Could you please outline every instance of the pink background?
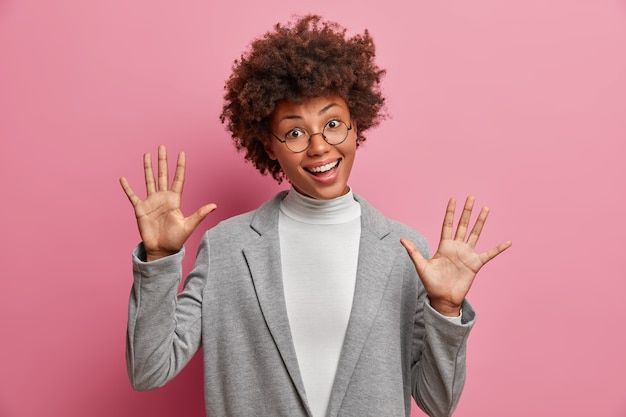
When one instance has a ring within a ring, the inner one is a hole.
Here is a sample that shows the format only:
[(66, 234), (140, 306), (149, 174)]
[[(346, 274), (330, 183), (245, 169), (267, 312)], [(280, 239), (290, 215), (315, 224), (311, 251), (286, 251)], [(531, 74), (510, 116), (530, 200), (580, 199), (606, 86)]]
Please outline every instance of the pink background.
[[(304, 7), (290, 0), (254, 1), (156, 1), (0, 0), (0, 175), (2, 179), (0, 256), (3, 269), (0, 285), (0, 417), (203, 416), (202, 373), (199, 355), (172, 384), (154, 392), (138, 393), (129, 388), (124, 361), (126, 306), (131, 283), (130, 252), (139, 239), (131, 208), (117, 181), (124, 174), (141, 193), (141, 154), (164, 142), (172, 152), (187, 151), (189, 168), (183, 209), (189, 214), (202, 203), (215, 202), (220, 206), (202, 225), (203, 230), (228, 216), (254, 208), (281, 187), (261, 176), (236, 153), (219, 121), (223, 85), (232, 63), (252, 39), (295, 12), (317, 12), (342, 23), (353, 33), (369, 28), (377, 43), (379, 64), (389, 70), (384, 85), (392, 118), (372, 132), (359, 154), (350, 185), (384, 213), (421, 231), (435, 247), (446, 199), (474, 194), (493, 211), (478, 248), (486, 249), (507, 238), (513, 241), (512, 249), (482, 271), (469, 296), (480, 317), (469, 340), (468, 381), (455, 416), (626, 416), (626, 351), (624, 245), (626, 97), (626, 3), (622, 0), (343, 1), (317, 0)], [(191, 237), (185, 268), (189, 268), (202, 230)]]

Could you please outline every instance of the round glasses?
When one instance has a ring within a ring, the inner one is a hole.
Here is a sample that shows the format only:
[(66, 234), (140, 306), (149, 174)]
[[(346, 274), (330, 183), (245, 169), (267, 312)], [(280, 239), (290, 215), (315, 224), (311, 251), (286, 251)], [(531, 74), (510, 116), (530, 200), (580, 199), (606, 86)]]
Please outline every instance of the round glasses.
[(283, 140), (270, 131), (269, 133), (286, 146), (291, 151), (295, 153), (303, 152), (309, 148), (311, 141), (311, 137), (315, 135), (321, 135), (326, 142), (331, 145), (338, 145), (345, 141), (349, 132), (352, 128), (352, 125), (348, 126), (345, 122), (337, 119), (331, 119), (324, 127), (322, 132), (310, 133), (305, 128), (296, 128), (289, 130), (285, 135)]

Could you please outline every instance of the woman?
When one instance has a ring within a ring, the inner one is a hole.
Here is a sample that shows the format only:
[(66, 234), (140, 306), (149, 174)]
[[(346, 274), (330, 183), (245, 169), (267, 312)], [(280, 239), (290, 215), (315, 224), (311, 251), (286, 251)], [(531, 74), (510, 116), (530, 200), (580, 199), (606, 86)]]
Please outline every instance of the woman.
[(384, 72), (374, 62), (374, 44), (367, 31), (348, 39), (343, 28), (311, 14), (287, 26), (280, 25), (252, 43), (249, 51), (236, 62), (227, 84), (222, 119), (226, 123), (236, 145), (262, 174), (270, 174), (279, 182), (286, 178), (292, 186), (255, 210), (222, 222), (204, 234), (193, 270), (186, 279), (184, 290), (177, 296), (185, 240), (216, 205), (208, 204), (186, 219), (179, 208), (185, 173), (185, 155), (179, 154), (175, 177), (169, 186), (166, 149), (161, 146), (158, 152), (158, 181), (154, 179), (150, 154), (144, 156), (147, 199), (140, 200), (123, 177), (120, 182), (135, 210), (142, 241), (133, 254), (134, 282), (129, 309), (127, 363), (132, 386), (139, 390), (160, 387), (176, 375), (202, 345), (204, 359), (206, 411), (208, 416), (364, 416), (410, 416), (411, 396), (431, 416), (450, 416), (458, 401), (465, 379), (465, 343), (474, 321), (474, 310), (464, 299), (480, 267), (510, 246), (510, 241), (479, 255), (474, 249), (489, 211), (483, 207), (472, 230), (468, 232), (474, 198), (468, 197), (453, 235), (454, 199), (448, 203), (438, 250), (430, 260), (425, 238), (409, 228), (384, 217), (349, 188), (348, 181), (358, 145), (365, 140), (364, 133), (383, 119), (384, 100), (378, 87)]

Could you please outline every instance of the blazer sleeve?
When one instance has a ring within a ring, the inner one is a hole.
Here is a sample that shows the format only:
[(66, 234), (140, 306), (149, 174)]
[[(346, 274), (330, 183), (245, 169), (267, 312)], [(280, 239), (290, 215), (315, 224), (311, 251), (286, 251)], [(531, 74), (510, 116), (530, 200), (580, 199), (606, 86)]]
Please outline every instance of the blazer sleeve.
[(416, 316), (414, 338), (414, 361), (412, 367), (412, 394), (418, 406), (431, 417), (438, 417), (451, 416), (459, 401), (465, 381), (466, 373), (466, 342), (475, 320), (475, 312), (467, 301), (463, 302), (461, 324), (457, 324), (443, 316), (431, 307), (425, 296), (425, 292), (421, 286), (421, 294), (418, 301), (418, 310)]
[(187, 278), (182, 292), (178, 293), (182, 275), (182, 261), (185, 254), (184, 247), (179, 253), (151, 262), (144, 262), (145, 254), (141, 244), (133, 251), (133, 272), (134, 280), (129, 301), (126, 352), (127, 370), (132, 387), (137, 390), (147, 390), (160, 387), (173, 378), (181, 371), (201, 346), (201, 326), (202, 296), (208, 268), (209, 250), (208, 240), (205, 234), (198, 250), (198, 254), (194, 268)]

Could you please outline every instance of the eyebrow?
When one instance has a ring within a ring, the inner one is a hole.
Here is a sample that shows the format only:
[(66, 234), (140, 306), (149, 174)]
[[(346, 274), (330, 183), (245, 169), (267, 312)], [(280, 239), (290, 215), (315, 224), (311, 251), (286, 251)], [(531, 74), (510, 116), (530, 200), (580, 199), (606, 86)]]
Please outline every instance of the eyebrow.
[[(318, 110), (318, 115), (322, 115), (323, 114), (333, 107), (338, 106), (340, 105), (337, 103), (330, 103), (319, 111)], [(302, 116), (298, 115), (287, 115), (280, 119), (282, 120), (302, 119)]]

